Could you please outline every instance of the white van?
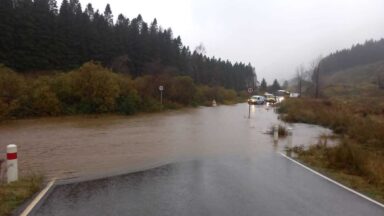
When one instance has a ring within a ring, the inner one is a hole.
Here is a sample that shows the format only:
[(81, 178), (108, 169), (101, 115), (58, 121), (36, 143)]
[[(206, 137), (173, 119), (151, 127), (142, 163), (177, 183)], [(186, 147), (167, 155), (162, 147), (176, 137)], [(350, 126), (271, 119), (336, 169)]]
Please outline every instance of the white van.
[(259, 105), (265, 104), (265, 100), (266, 101), (264, 96), (256, 95), (252, 96), (252, 97), (248, 99), (248, 103), (250, 104)]

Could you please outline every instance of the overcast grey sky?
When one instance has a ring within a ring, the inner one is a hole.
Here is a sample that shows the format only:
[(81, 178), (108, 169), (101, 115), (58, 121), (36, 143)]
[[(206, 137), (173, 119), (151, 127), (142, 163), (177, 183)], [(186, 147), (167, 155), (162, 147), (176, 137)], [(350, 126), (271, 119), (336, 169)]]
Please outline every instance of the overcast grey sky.
[(175, 36), (180, 35), (184, 44), (190, 46), (192, 51), (198, 44), (202, 43), (206, 46), (207, 55), (219, 57), (233, 61), (251, 62), (255, 67), (259, 80), (264, 77), (270, 82), (276, 77), (280, 82), (294, 76), (296, 66), (302, 64), (306, 65), (320, 55), (324, 56), (338, 49), (347, 48), (356, 43), (362, 43), (368, 39), (379, 39), (384, 37), (384, 0), (130, 0), (126, 1), (118, 0), (80, 0), (83, 7), (89, 2), (93, 4), (94, 8), (103, 12), (106, 4), (110, 3), (115, 19), (120, 12), (130, 18), (136, 17), (140, 13), (148, 24), (156, 17), (160, 25), (165, 28), (171, 27)]

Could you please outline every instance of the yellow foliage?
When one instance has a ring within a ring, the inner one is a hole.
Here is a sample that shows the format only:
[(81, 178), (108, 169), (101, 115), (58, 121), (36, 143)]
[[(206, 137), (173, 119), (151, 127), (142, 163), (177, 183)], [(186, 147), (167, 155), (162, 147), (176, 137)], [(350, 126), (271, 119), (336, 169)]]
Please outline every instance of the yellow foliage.
[(60, 102), (55, 93), (52, 89), (51, 87), (50, 80), (48, 77), (40, 77), (40, 78), (34, 81), (33, 82), (31, 87), (29, 91), (28, 92), (29, 96), (28, 101), (29, 102), (31, 107), (31, 111), (30, 112), (35, 114), (36, 115), (56, 115), (60, 113), (61, 111), (61, 107)]
[(105, 68), (98, 64), (91, 62), (85, 63), (82, 67), (77, 70), (70, 72), (71, 81), (73, 93), (80, 98), (80, 102), (84, 107), (84, 111), (89, 112), (103, 112), (114, 111), (116, 103), (116, 99), (119, 95), (120, 91), (117, 75), (111, 71)]
[(20, 104), (19, 98), (23, 94), (24, 88), (24, 78), (15, 72), (10, 69), (0, 65), (0, 118), (3, 117), (8, 116), (10, 112), (11, 112), (18, 108)]
[(196, 88), (195, 86), (192, 78), (187, 76), (179, 76), (173, 78), (169, 89), (167, 92), (167, 94), (171, 100), (184, 104), (190, 104), (192, 101), (196, 92)]

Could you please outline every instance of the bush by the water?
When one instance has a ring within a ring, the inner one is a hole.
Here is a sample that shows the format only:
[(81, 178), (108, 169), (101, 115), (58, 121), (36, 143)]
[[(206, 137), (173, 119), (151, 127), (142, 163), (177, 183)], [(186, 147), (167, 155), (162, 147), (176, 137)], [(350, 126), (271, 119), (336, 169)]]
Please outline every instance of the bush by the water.
[[(179, 108), (183, 106), (192, 106), (210, 104), (213, 99), (220, 103), (236, 103), (238, 98), (236, 91), (219, 87), (197, 86), (191, 78), (187, 76), (172, 76), (165, 74), (154, 76), (147, 75), (133, 79), (129, 76), (115, 73), (95, 62), (88, 62), (79, 68), (67, 73), (58, 73), (48, 76), (44, 75), (31, 77), (26, 77), (0, 65), (0, 118), (35, 116), (51, 116), (68, 114), (109, 113), (115, 112), (123, 114), (129, 115), (142, 111), (158, 111), (164, 109), (172, 109)], [(163, 93), (163, 104), (160, 104), (160, 98), (159, 85), (163, 85), (165, 89)]]

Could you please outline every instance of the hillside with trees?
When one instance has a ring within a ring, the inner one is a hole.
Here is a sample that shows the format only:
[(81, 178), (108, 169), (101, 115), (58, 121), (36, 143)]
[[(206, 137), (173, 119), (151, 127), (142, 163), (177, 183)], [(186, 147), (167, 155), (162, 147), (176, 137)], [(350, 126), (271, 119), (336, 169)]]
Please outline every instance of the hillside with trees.
[(375, 41), (370, 39), (363, 44), (358, 44), (353, 46), (349, 49), (344, 49), (331, 54), (321, 60), (321, 73), (325, 75), (334, 74), (332, 73), (350, 68), (358, 66), (363, 65), (369, 64), (384, 60), (384, 39)]
[(101, 12), (93, 8), (92, 4), (88, 4), (83, 8), (78, 0), (63, 0), (61, 7), (57, 6), (56, 0), (0, 0), (0, 63), (19, 72), (30, 73), (34, 71), (71, 70), (79, 67), (87, 61), (98, 61), (105, 67), (110, 68), (115, 72), (128, 74), (134, 78), (145, 75), (157, 75), (165, 73), (173, 75), (190, 76), (196, 83), (214, 86), (221, 86), (237, 90), (242, 90), (254, 86), (255, 70), (251, 64), (235, 63), (218, 58), (206, 56), (203, 48), (193, 51), (187, 46), (183, 45), (180, 37), (174, 37), (171, 28), (163, 29), (155, 19), (150, 23), (145, 22), (140, 14), (132, 20), (120, 13), (115, 21), (110, 4), (106, 5), (105, 10)]

